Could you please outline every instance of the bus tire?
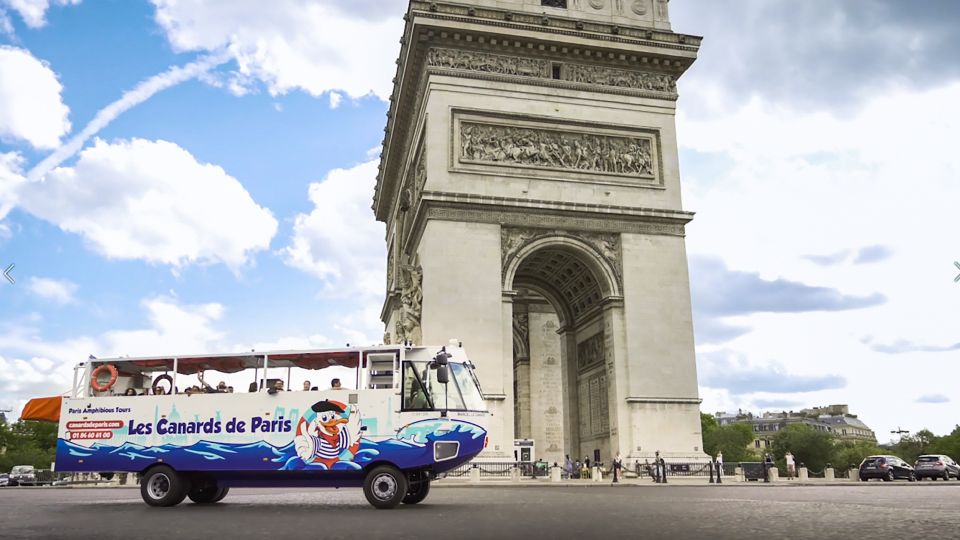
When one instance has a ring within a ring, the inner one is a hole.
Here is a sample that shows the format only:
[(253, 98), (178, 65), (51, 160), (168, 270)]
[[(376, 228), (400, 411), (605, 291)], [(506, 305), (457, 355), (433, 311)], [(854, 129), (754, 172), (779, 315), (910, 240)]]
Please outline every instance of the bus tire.
[(403, 504), (417, 504), (423, 501), (429, 493), (431, 480), (424, 480), (416, 483), (411, 483), (406, 494), (402, 500)]
[(400, 504), (408, 492), (408, 482), (405, 475), (393, 466), (387, 465), (380, 465), (370, 470), (365, 477), (363, 488), (364, 494), (370, 504), (379, 509), (388, 509), (393, 508)]
[(182, 502), (187, 495), (190, 486), (185, 477), (167, 465), (159, 465), (146, 472), (141, 479), (141, 496), (146, 504), (157, 507), (167, 507), (174, 506)]
[(229, 487), (219, 487), (214, 480), (206, 482), (194, 484), (188, 492), (187, 497), (193, 502), (197, 504), (213, 504), (222, 500), (229, 491)]

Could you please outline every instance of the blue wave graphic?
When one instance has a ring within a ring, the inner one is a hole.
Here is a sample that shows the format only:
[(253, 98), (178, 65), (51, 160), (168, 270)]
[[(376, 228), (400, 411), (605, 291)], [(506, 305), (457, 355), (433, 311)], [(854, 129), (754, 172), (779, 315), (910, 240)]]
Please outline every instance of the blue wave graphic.
[[(59, 438), (57, 446), (57, 469), (63, 471), (95, 471), (138, 472), (153, 464), (161, 461), (179, 470), (222, 471), (279, 471), (328, 470), (324, 464), (307, 464), (298, 456), (293, 442), (281, 447), (277, 447), (263, 441), (241, 444), (200, 441), (188, 446), (169, 444), (150, 447), (127, 442), (119, 446), (112, 446), (96, 443), (89, 447), (81, 446)], [(454, 420), (432, 419), (412, 423), (399, 430), (396, 437), (378, 441), (361, 438), (359, 448), (352, 459), (335, 462), (330, 469), (337, 471), (357, 471), (374, 462), (387, 462), (404, 469), (432, 466), (436, 472), (443, 472), (473, 458), (483, 449), (486, 433), (484, 429), (471, 423)], [(433, 443), (440, 441), (459, 442), (460, 450), (457, 458), (439, 463), (433, 462)]]

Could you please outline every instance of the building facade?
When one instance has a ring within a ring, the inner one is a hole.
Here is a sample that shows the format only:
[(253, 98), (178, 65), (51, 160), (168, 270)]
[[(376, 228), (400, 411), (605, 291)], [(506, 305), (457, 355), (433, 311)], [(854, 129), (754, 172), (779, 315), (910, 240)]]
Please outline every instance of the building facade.
[(512, 459), (515, 439), (533, 440), (537, 458), (562, 463), (564, 455), (608, 459), (619, 451), (627, 459), (650, 459), (657, 450), (670, 460), (703, 460), (689, 285), (684, 235), (693, 215), (682, 208), (675, 122), (678, 79), (695, 61), (701, 38), (672, 32), (666, 0), (522, 0), (412, 1), (409, 6), (372, 209), (387, 226), (387, 295), (382, 312), (386, 342), (445, 343), (453, 337), (461, 340), (474, 360), (493, 419), (486, 459)]
[(714, 415), (719, 425), (723, 426), (738, 423), (748, 423), (752, 427), (755, 437), (749, 448), (755, 451), (764, 452), (770, 448), (777, 433), (790, 425), (803, 424), (817, 431), (829, 433), (839, 442), (864, 442), (877, 445), (875, 433), (855, 415), (850, 413), (848, 405), (831, 405), (824, 407), (818, 407), (797, 411), (767, 412), (757, 415), (741, 411), (734, 413), (719, 412)]

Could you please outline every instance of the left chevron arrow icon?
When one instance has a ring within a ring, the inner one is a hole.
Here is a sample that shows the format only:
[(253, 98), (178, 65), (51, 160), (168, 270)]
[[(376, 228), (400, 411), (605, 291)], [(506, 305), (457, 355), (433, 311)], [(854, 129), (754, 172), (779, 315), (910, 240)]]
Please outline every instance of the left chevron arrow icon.
[(10, 264), (3, 272), (3, 277), (7, 279), (11, 284), (15, 284), (16, 281), (12, 275), (12, 271), (15, 267), (15, 264)]

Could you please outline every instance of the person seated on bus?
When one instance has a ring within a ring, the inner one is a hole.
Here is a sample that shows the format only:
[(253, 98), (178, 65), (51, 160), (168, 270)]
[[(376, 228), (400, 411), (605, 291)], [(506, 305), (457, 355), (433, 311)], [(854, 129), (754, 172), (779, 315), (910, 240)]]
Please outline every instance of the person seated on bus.
[(312, 389), (311, 382), (312, 381), (306, 380), (303, 383), (303, 391), (309, 391)]
[(131, 387), (126, 389), (123, 395), (126, 396), (136, 396), (137, 394), (136, 389), (135, 389)]
[(216, 391), (218, 393), (227, 393), (228, 389), (228, 386), (227, 386), (225, 381), (220, 381), (217, 386)]
[(234, 393), (234, 387), (232, 386), (227, 386), (226, 393)]
[(333, 378), (331, 382), (331, 390), (342, 390), (342, 387), (341, 382), (339, 378)]
[(282, 379), (276, 379), (273, 386), (268, 391), (269, 394), (275, 394), (279, 392), (284, 392), (284, 383)]

